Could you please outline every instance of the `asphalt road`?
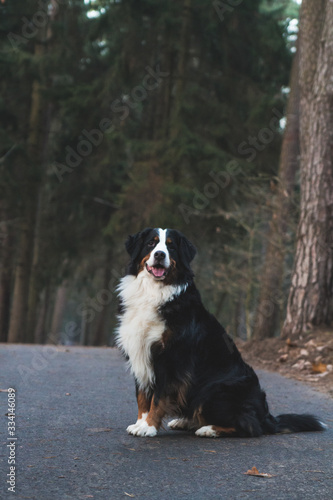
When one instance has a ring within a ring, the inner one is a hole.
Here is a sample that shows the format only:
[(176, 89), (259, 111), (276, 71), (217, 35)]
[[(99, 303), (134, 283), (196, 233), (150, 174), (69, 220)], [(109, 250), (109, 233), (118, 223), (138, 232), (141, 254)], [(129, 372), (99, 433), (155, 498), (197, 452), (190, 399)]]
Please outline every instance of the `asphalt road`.
[[(163, 500), (198, 499), (305, 500), (310, 499), (333, 500), (333, 400), (299, 383), (268, 372), (259, 372), (273, 414), (289, 412), (313, 412), (330, 426), (324, 433), (309, 433), (269, 436), (248, 439), (238, 438), (209, 439), (196, 437), (184, 432), (163, 430), (154, 438), (140, 438), (127, 435), (126, 427), (136, 421), (136, 404), (132, 377), (125, 371), (125, 363), (114, 348), (97, 348), (5, 345), (0, 346), (0, 406), (1, 410), (0, 485), (0, 498), (51, 500), (74, 499), (100, 499), (115, 500), (129, 498)], [(15, 440), (8, 435), (8, 410), (7, 404), (9, 392), (1, 392), (9, 388), (15, 388)], [(10, 471), (9, 458), (15, 458), (15, 493), (8, 490), (7, 475)], [(261, 472), (272, 474), (271, 478), (254, 477), (243, 474), (254, 466)]]

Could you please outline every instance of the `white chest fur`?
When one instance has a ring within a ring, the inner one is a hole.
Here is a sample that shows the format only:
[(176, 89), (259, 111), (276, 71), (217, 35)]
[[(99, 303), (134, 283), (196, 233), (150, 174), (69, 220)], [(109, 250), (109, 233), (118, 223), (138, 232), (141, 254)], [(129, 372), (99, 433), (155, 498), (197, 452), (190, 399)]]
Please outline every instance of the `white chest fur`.
[(169, 301), (184, 290), (183, 286), (165, 285), (161, 282), (155, 281), (144, 269), (137, 277), (130, 275), (125, 276), (121, 281), (117, 289), (122, 301), (125, 311), (120, 318), (120, 325), (117, 330), (116, 337), (117, 344), (129, 358), (129, 366), (137, 381), (142, 390), (147, 389), (154, 381), (154, 375), (151, 363), (151, 348), (153, 343), (160, 341), (165, 330), (165, 324), (158, 311), (159, 307)]

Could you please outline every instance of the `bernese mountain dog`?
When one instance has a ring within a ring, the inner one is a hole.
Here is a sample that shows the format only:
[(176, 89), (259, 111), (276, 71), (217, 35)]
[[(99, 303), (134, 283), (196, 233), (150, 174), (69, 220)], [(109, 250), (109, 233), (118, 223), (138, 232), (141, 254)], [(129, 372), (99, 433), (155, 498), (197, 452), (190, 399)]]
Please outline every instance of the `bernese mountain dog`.
[(270, 414), (265, 393), (261, 388), (256, 373), (242, 358), (235, 344), (213, 315), (206, 310), (194, 282), (190, 264), (196, 253), (194, 245), (179, 231), (170, 229), (147, 228), (137, 234), (129, 236), (125, 246), (131, 258), (127, 275), (121, 279), (118, 289), (120, 300), (119, 326), (116, 333), (116, 343), (124, 354), (135, 379), (138, 413), (137, 422), (127, 428), (127, 432), (135, 436), (156, 436), (164, 418), (170, 416), (176, 417), (167, 424), (172, 430), (189, 430), (202, 437), (236, 436), (251, 437), (284, 432), (322, 431), (327, 426), (311, 415), (284, 414), (275, 417)]

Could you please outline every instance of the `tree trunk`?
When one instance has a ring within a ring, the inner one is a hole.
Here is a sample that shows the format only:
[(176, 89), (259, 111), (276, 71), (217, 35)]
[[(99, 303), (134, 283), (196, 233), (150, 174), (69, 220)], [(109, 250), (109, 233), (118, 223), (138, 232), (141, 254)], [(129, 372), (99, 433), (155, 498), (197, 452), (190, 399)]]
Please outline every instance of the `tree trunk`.
[(97, 322), (92, 343), (94, 346), (98, 346), (106, 344), (107, 342), (105, 338), (105, 326), (108, 315), (108, 313), (112, 301), (111, 292), (109, 289), (109, 285), (111, 281), (111, 273), (110, 264), (112, 256), (112, 252), (109, 250), (106, 256), (106, 262), (104, 272), (103, 286), (103, 290), (107, 291), (105, 293), (105, 297), (100, 296), (103, 298), (103, 308), (100, 313)]
[(333, 250), (332, 246), (333, 228), (333, 52), (333, 3), (329, 0), (303, 0), (300, 25), (300, 66), (301, 100), (300, 134), (301, 142), (301, 205), (294, 268), (288, 302), (287, 315), (282, 333), (284, 337), (297, 338), (305, 331), (319, 325), (328, 325), (332, 321), (333, 311), (332, 301), (333, 297)]
[(290, 92), (286, 115), (286, 128), (284, 133), (280, 158), (278, 176), (278, 189), (275, 202), (273, 206), (273, 214), (270, 222), (265, 260), (261, 277), (261, 286), (253, 329), (253, 338), (258, 339), (273, 337), (278, 327), (281, 306), (280, 302), (282, 283), (284, 272), (285, 250), (288, 227), (288, 221), (291, 217), (293, 205), (293, 194), (299, 155), (299, 52), (298, 48), (293, 61), (290, 82)]
[(91, 323), (87, 322), (86, 316), (83, 314), (82, 313), (81, 320), (80, 331), (79, 344), (85, 346), (89, 345), (89, 330), (90, 324)]
[(26, 341), (30, 343), (34, 341), (38, 303), (41, 290), (40, 276), (41, 266), (41, 259), (42, 227), (43, 210), (45, 203), (45, 172), (47, 167), (48, 157), (48, 149), (50, 145), (50, 127), (52, 116), (52, 107), (50, 104), (45, 111), (43, 118), (44, 124), (43, 130), (44, 130), (42, 145), (43, 150), (41, 154), (42, 163), (41, 168), (40, 182), (38, 187), (36, 208), (34, 233), (32, 243), (32, 258), (28, 297), (28, 309), (27, 322)]
[(25, 218), (20, 225), (20, 234), (18, 255), (15, 268), (14, 289), (12, 299), (12, 303), (8, 336), (8, 343), (25, 341), (25, 330), (27, 311), (27, 301), (29, 285), (29, 281), (31, 257), (31, 233), (33, 225), (31, 218)]
[(10, 303), (11, 281), (12, 268), (11, 263), (13, 249), (12, 232), (6, 221), (6, 211), (3, 211), (3, 220), (1, 224), (1, 230), (0, 234), (1, 244), (1, 259), (0, 282), (0, 342), (6, 342), (7, 340), (10, 314)]
[(37, 323), (36, 328), (34, 334), (34, 342), (38, 344), (43, 344), (46, 342), (47, 334), (46, 335), (47, 329), (47, 320), (50, 301), (50, 286), (48, 285), (43, 291), (39, 306)]
[[(27, 151), (29, 159), (29, 164), (23, 167), (33, 170), (27, 174), (25, 187), (24, 185), (25, 207), (25, 211), (21, 221), (17, 261), (15, 269), (14, 288), (8, 337), (8, 342), (24, 342), (26, 339), (26, 326), (28, 307), (29, 281), (30, 278), (33, 238), (35, 226), (36, 204), (38, 189), (38, 177), (37, 173), (38, 169), (42, 120), (41, 119), (43, 108), (41, 88), (41, 84), (38, 80), (34, 80), (32, 87), (31, 104), (29, 120), (29, 133), (27, 143)], [(44, 51), (44, 46), (36, 41), (35, 48), (35, 55), (40, 58)]]
[(65, 309), (67, 301), (68, 283), (66, 279), (57, 289), (54, 307), (50, 331), (47, 339), (47, 343), (58, 344), (61, 340), (61, 331)]
[(34, 235), (32, 241), (32, 256), (31, 271), (28, 292), (28, 308), (27, 317), (26, 342), (33, 343), (34, 339), (34, 335), (38, 297), (37, 277), (39, 260), (40, 240), (41, 207), (41, 190), (38, 194), (38, 198), (36, 210)]

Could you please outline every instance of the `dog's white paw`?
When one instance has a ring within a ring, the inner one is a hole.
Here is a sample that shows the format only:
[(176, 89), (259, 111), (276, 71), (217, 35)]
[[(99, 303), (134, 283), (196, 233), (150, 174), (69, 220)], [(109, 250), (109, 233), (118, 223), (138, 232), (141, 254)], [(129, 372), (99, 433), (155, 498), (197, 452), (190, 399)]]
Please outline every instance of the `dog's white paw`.
[(135, 435), (136, 429), (137, 431), (140, 427), (140, 422), (142, 421), (137, 421), (136, 423), (128, 426), (126, 430), (127, 430), (128, 433), (131, 434)]
[(136, 436), (145, 437), (154, 437), (157, 433), (157, 429), (153, 426), (149, 426), (148, 423), (144, 420), (142, 419), (135, 424), (131, 425), (127, 428), (127, 432), (132, 435)]
[(137, 422), (136, 423), (131, 425), (127, 427), (127, 431), (130, 435), (131, 434), (135, 435), (136, 429), (137, 431), (145, 420), (146, 420), (148, 413), (144, 413), (143, 415), (142, 413), (142, 418), (137, 420)]
[(167, 424), (170, 429), (174, 430), (178, 430), (187, 429), (188, 427), (188, 420), (184, 418), (180, 418), (178, 419), (174, 419), (172, 420)]
[(207, 425), (209, 426), (204, 426), (198, 429), (195, 433), (196, 436), (203, 437), (218, 437), (218, 435), (211, 425)]

